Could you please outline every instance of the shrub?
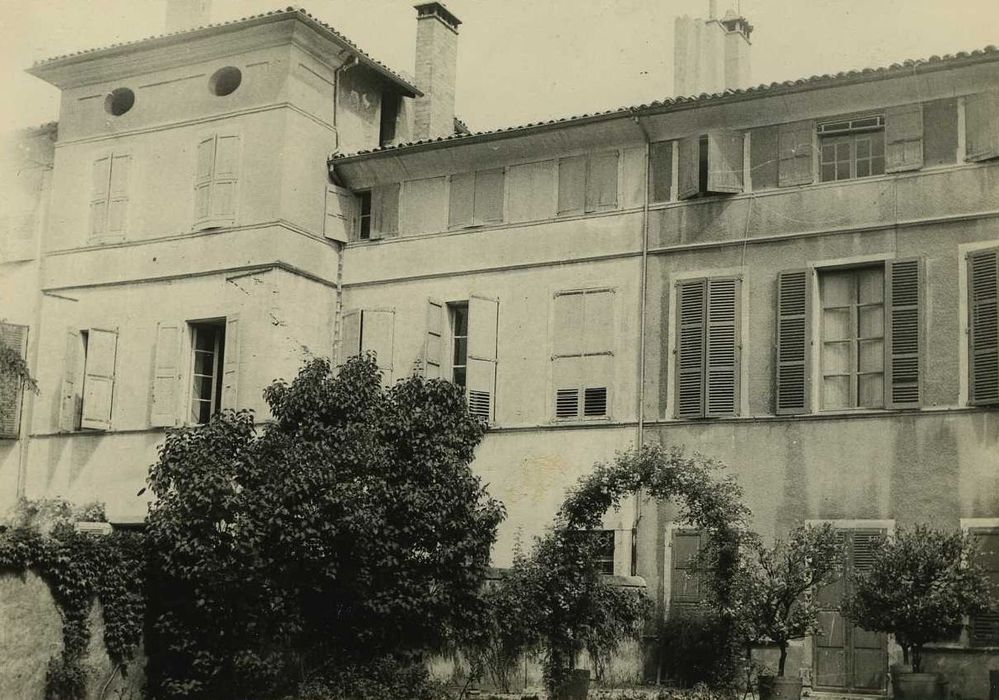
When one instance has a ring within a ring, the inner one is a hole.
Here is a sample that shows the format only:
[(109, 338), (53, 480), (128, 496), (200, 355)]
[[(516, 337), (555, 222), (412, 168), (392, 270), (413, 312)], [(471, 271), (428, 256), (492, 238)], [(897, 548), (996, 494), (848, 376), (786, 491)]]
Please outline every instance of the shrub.
[(685, 688), (691, 688), (699, 684), (705, 684), (709, 687), (725, 689), (735, 686), (741, 679), (744, 661), (739, 645), (734, 643), (732, 623), (715, 611), (702, 609), (697, 611), (679, 610), (671, 614), (668, 619), (660, 624), (659, 637), (661, 641), (660, 650), (664, 675), (671, 681)]
[(419, 664), (404, 662), (390, 658), (383, 658), (362, 666), (351, 665), (338, 669), (327, 677), (306, 682), (300, 688), (294, 700), (440, 700), (447, 696), (443, 686), (430, 680), (426, 668)]

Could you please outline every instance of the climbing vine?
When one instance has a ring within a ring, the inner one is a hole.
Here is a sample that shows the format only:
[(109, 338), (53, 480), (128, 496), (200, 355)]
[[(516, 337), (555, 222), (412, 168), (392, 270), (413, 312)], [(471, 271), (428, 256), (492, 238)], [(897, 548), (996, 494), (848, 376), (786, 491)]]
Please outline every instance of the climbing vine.
[[(78, 532), (67, 515), (70, 507), (63, 501), (42, 503), (23, 502), (10, 528), (0, 533), (0, 573), (24, 574), (32, 571), (47, 583), (61, 616), (63, 645), (61, 653), (50, 660), (46, 678), (46, 698), (50, 700), (75, 700), (84, 698), (86, 693), (86, 674), (83, 664), (91, 634), (88, 624), (89, 613), (95, 600), (101, 604), (104, 616), (104, 644), (115, 669), (122, 669), (132, 657), (141, 637), (144, 614), (144, 558), (142, 536), (135, 533), (115, 532), (104, 536)], [(86, 516), (103, 519), (103, 509), (90, 507)], [(41, 526), (36, 516), (53, 514), (52, 522)]]

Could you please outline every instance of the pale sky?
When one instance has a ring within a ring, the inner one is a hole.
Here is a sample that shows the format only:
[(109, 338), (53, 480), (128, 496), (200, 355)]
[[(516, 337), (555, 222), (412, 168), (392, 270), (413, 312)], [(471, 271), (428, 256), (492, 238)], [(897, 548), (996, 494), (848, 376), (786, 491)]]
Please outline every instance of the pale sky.
[[(672, 95), (673, 19), (679, 15), (706, 16), (708, 0), (449, 0), (445, 5), (463, 21), (459, 39), (457, 112), (474, 130), (486, 129), (646, 102)], [(741, 0), (741, 10), (754, 26), (751, 73), (755, 84), (860, 68), (999, 44), (999, 0)], [(163, 33), (166, 0), (0, 0), (0, 130), (40, 124), (58, 117), (57, 90), (22, 72), (38, 59)], [(376, 58), (405, 73), (412, 74), (415, 31), (414, 0), (301, 0), (298, 5), (335, 27)], [(287, 6), (273, 0), (213, 0), (213, 23)]]

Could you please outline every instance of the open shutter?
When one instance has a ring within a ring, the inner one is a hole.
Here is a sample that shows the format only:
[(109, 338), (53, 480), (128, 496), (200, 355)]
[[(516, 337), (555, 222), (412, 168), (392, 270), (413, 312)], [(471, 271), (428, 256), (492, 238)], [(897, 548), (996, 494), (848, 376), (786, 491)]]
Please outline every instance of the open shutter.
[(343, 364), (351, 357), (358, 355), (361, 351), (362, 313), (360, 310), (353, 310), (343, 314), (341, 323), (342, 325), (342, 338), (339, 350), (339, 363)]
[(395, 237), (398, 233), (400, 183), (391, 184), (375, 187), (372, 191), (371, 214), (372, 218), (371, 235), (372, 239), (387, 237)]
[(922, 103), (897, 107), (887, 108), (885, 118), (886, 162), (886, 172), (899, 172), (919, 169), (923, 167), (923, 110)]
[(739, 193), (743, 191), (744, 139), (742, 133), (731, 131), (716, 131), (708, 133), (708, 157), (707, 190), (711, 192), (728, 193)]
[(215, 137), (213, 136), (200, 141), (197, 148), (197, 157), (195, 187), (195, 222), (200, 223), (207, 222), (211, 213), (212, 185), (215, 157)]
[(391, 309), (367, 309), (362, 312), (361, 340), (361, 352), (370, 352), (374, 353), (377, 365), (382, 374), (383, 384), (387, 385), (391, 383), (393, 374), (394, 318), (395, 312)]
[(688, 199), (700, 193), (700, 137), (695, 136), (682, 139), (678, 143), (678, 185), (677, 198), (681, 200)]
[(973, 531), (978, 551), (976, 561), (983, 570), (991, 585), (991, 604), (988, 610), (971, 618), (970, 633), (970, 640), (973, 647), (994, 646), (999, 645), (999, 530), (994, 529), (984, 530)]
[(131, 163), (131, 157), (127, 155), (114, 155), (111, 159), (110, 184), (107, 233), (112, 236), (119, 237), (125, 234), (127, 223), (126, 215), (128, 203), (128, 186)]
[(473, 221), (477, 224), (499, 223), (503, 221), (504, 197), (504, 169), (477, 172), (475, 176)]
[(558, 170), (558, 215), (584, 214), (586, 186), (586, 156), (575, 156), (560, 159)]
[[(22, 381), (0, 378), (0, 439), (16, 439), (19, 435), (20, 420), (23, 391)], [(0, 343), (15, 351), (21, 359), (25, 359), (27, 355), (27, 345), (28, 327), (23, 325), (0, 323)]]
[(701, 603), (704, 596), (701, 577), (697, 567), (697, 560), (701, 546), (701, 535), (697, 530), (673, 530), (672, 542), (670, 582), (670, 605), (673, 610), (696, 609)]
[(239, 137), (235, 135), (221, 135), (217, 138), (212, 188), (211, 217), (216, 223), (232, 222), (235, 216), (239, 162)]
[(810, 184), (814, 181), (813, 168), (813, 134), (814, 128), (812, 120), (780, 125), (778, 132), (778, 150), (779, 154), (778, 175), (779, 186), (784, 187)]
[(739, 280), (734, 278), (708, 280), (707, 290), (706, 370), (705, 385), (706, 406), (705, 415), (710, 417), (733, 416), (738, 414), (739, 400), (740, 351), (739, 336)]
[(588, 159), (588, 172), (586, 186), (585, 208), (587, 212), (604, 211), (616, 209), (618, 202), (618, 164), (619, 156), (618, 152), (592, 154)]
[(497, 354), (498, 320), (498, 299), (473, 295), (469, 296), (468, 309), (468, 329), (467, 384), (469, 409), (471, 413), (487, 420), (493, 420), (495, 413), (495, 397)]
[(177, 425), (179, 409), (180, 367), (182, 329), (180, 324), (172, 322), (162, 322), (157, 325), (150, 423), (152, 427), (168, 427)]
[(323, 237), (343, 243), (348, 242), (355, 229), (356, 223), (356, 200), (350, 191), (336, 186), (327, 187)]
[(118, 332), (113, 330), (89, 329), (84, 375), (81, 425), (82, 429), (103, 430), (110, 430), (110, 425), (115, 375), (115, 366)]
[(704, 414), (705, 326), (705, 314), (707, 281), (702, 279), (678, 282), (676, 295), (677, 305), (677, 342), (676, 413), (678, 417), (700, 417)]
[(240, 324), (238, 315), (229, 315), (226, 319), (226, 325), (224, 342), (221, 402), (221, 409), (236, 409), (238, 405), (238, 384), (240, 360)]
[(427, 306), (427, 334), (425, 339), (424, 356), (424, 376), (428, 379), (438, 379), (443, 377), (442, 371), (444, 347), (443, 331), (444, 325), (444, 303), (434, 299), (428, 299)]
[(808, 413), (810, 378), (809, 368), (810, 348), (810, 274), (808, 270), (793, 270), (779, 273), (778, 280), (777, 321), (777, 350), (775, 400), (775, 412), (779, 415)]
[(888, 303), (886, 336), (887, 340), (888, 371), (886, 404), (891, 408), (918, 408), (920, 404), (920, 382), (921, 326), (920, 317), (921, 277), (921, 264), (918, 258), (888, 261), (886, 273), (887, 289), (886, 298)]
[(472, 225), (473, 219), (475, 184), (475, 173), (464, 173), (451, 176), (450, 185), (449, 214), (448, 227), (460, 227)]
[(92, 166), (92, 184), (90, 214), (90, 236), (95, 237), (101, 237), (107, 233), (108, 211), (108, 200), (111, 172), (111, 156), (96, 159)]
[(999, 403), (999, 249), (989, 249), (968, 254), (969, 324), (969, 336), (970, 404), (990, 404)]
[(78, 420), (80, 396), (79, 377), (79, 368), (81, 357), (81, 339), (78, 331), (72, 329), (67, 332), (65, 349), (63, 377), (60, 395), (59, 430), (63, 432), (70, 432), (79, 428)]
[(650, 202), (670, 202), (672, 183), (673, 141), (668, 141), (651, 143), (649, 154), (650, 162), (649, 166), (650, 176), (649, 190), (650, 190)]
[(988, 92), (966, 96), (965, 102), (966, 146), (966, 160), (971, 161), (978, 161), (987, 160), (999, 157), (999, 92)]

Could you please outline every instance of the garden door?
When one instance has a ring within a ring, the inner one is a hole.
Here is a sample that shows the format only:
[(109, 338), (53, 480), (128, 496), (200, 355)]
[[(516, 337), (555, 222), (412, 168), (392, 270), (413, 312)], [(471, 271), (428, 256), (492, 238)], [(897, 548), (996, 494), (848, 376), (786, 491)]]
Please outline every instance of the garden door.
[(813, 687), (817, 690), (864, 693), (882, 693), (886, 690), (887, 667), (886, 635), (869, 632), (849, 623), (839, 612), (840, 605), (850, 589), (850, 573), (870, 566), (871, 546), (874, 540), (885, 533), (884, 529), (871, 528), (839, 529), (846, 547), (844, 574), (835, 582), (817, 591), (817, 600), (821, 611), (819, 616), (822, 632), (813, 637), (814, 660), (813, 671)]

